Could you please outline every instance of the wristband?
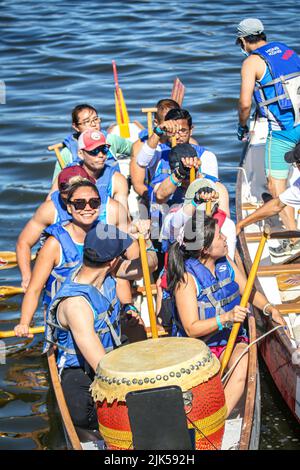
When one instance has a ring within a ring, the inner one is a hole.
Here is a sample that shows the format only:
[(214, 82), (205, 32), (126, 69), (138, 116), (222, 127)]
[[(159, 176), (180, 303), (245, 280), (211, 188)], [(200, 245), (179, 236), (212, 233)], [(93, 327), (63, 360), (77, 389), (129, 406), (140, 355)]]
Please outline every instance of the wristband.
[(160, 137), (161, 136), (165, 134), (165, 132), (158, 126), (157, 126), (153, 128), (153, 132), (158, 136)]
[(173, 173), (176, 177), (179, 181), (180, 179), (180, 181), (185, 179), (187, 175), (185, 174), (183, 175), (180, 171), (178, 167), (176, 168), (175, 169)]
[(178, 186), (181, 184), (180, 181), (176, 182), (173, 177), (173, 175), (171, 172), (170, 176), (170, 180), (173, 185)]
[(223, 330), (223, 326), (221, 322), (220, 316), (218, 313), (215, 318), (216, 318), (217, 323), (218, 327), (218, 330), (221, 331)]
[(197, 208), (198, 204), (194, 201), (194, 198), (191, 202), (192, 205)]
[(123, 309), (124, 313), (128, 313), (129, 311), (133, 311), (139, 314), (139, 313), (138, 309), (132, 304), (128, 303), (123, 305)]

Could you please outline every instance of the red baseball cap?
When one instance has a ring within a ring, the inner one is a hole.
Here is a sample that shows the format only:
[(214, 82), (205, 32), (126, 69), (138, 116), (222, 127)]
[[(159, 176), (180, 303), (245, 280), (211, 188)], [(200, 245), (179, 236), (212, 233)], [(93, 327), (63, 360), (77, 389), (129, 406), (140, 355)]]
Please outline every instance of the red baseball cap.
[(68, 185), (70, 181), (73, 177), (80, 177), (83, 179), (87, 179), (93, 183), (95, 184), (96, 180), (88, 174), (86, 170), (80, 165), (73, 165), (75, 166), (70, 166), (65, 168), (59, 173), (58, 178), (58, 188), (61, 190), (65, 190), (61, 187), (67, 185)]
[(92, 129), (88, 129), (82, 133), (81, 134), (78, 139), (78, 147), (79, 151), (81, 149), (89, 151), (93, 150), (98, 147), (102, 145), (105, 145), (110, 146), (110, 145), (106, 143), (106, 139), (103, 133), (96, 131)]

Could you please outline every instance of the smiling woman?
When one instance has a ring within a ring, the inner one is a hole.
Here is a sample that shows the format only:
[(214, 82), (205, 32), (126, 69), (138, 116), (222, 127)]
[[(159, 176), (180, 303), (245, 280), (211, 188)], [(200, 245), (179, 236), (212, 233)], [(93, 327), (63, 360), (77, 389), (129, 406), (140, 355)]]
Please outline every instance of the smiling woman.
[(81, 180), (71, 186), (68, 193), (67, 202), (67, 208), (72, 217), (71, 221), (61, 224), (53, 224), (45, 230), (48, 238), (38, 255), (30, 282), (22, 303), (20, 323), (15, 328), (15, 332), (17, 336), (29, 336), (29, 327), (38, 305), (39, 299), (44, 285), (46, 285), (45, 294), (43, 299), (44, 307), (47, 307), (51, 299), (55, 294), (63, 281), (73, 269), (74, 269), (81, 263), (83, 254), (83, 245), (86, 234), (97, 220), (101, 220), (105, 222), (105, 212), (100, 210), (101, 201), (97, 187), (92, 182), (85, 180)]

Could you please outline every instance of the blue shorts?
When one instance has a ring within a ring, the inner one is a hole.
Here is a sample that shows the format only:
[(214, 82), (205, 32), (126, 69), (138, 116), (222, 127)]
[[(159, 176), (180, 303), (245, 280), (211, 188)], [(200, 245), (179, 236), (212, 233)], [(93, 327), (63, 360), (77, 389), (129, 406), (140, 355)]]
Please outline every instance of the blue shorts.
[(290, 164), (286, 163), (284, 157), (285, 153), (293, 149), (298, 142), (300, 142), (300, 124), (294, 128), (290, 130), (275, 131), (271, 131), (267, 139), (265, 153), (265, 167), (266, 175), (278, 179), (287, 179), (290, 167)]

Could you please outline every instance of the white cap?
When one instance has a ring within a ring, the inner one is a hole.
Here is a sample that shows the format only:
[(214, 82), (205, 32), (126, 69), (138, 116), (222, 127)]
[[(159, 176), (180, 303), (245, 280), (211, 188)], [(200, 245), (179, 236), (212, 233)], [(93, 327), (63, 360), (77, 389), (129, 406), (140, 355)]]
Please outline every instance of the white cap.
[(245, 37), (252, 35), (257, 35), (263, 32), (264, 31), (264, 27), (262, 22), (258, 19), (254, 18), (248, 18), (241, 21), (237, 27), (237, 36), (238, 38)]

